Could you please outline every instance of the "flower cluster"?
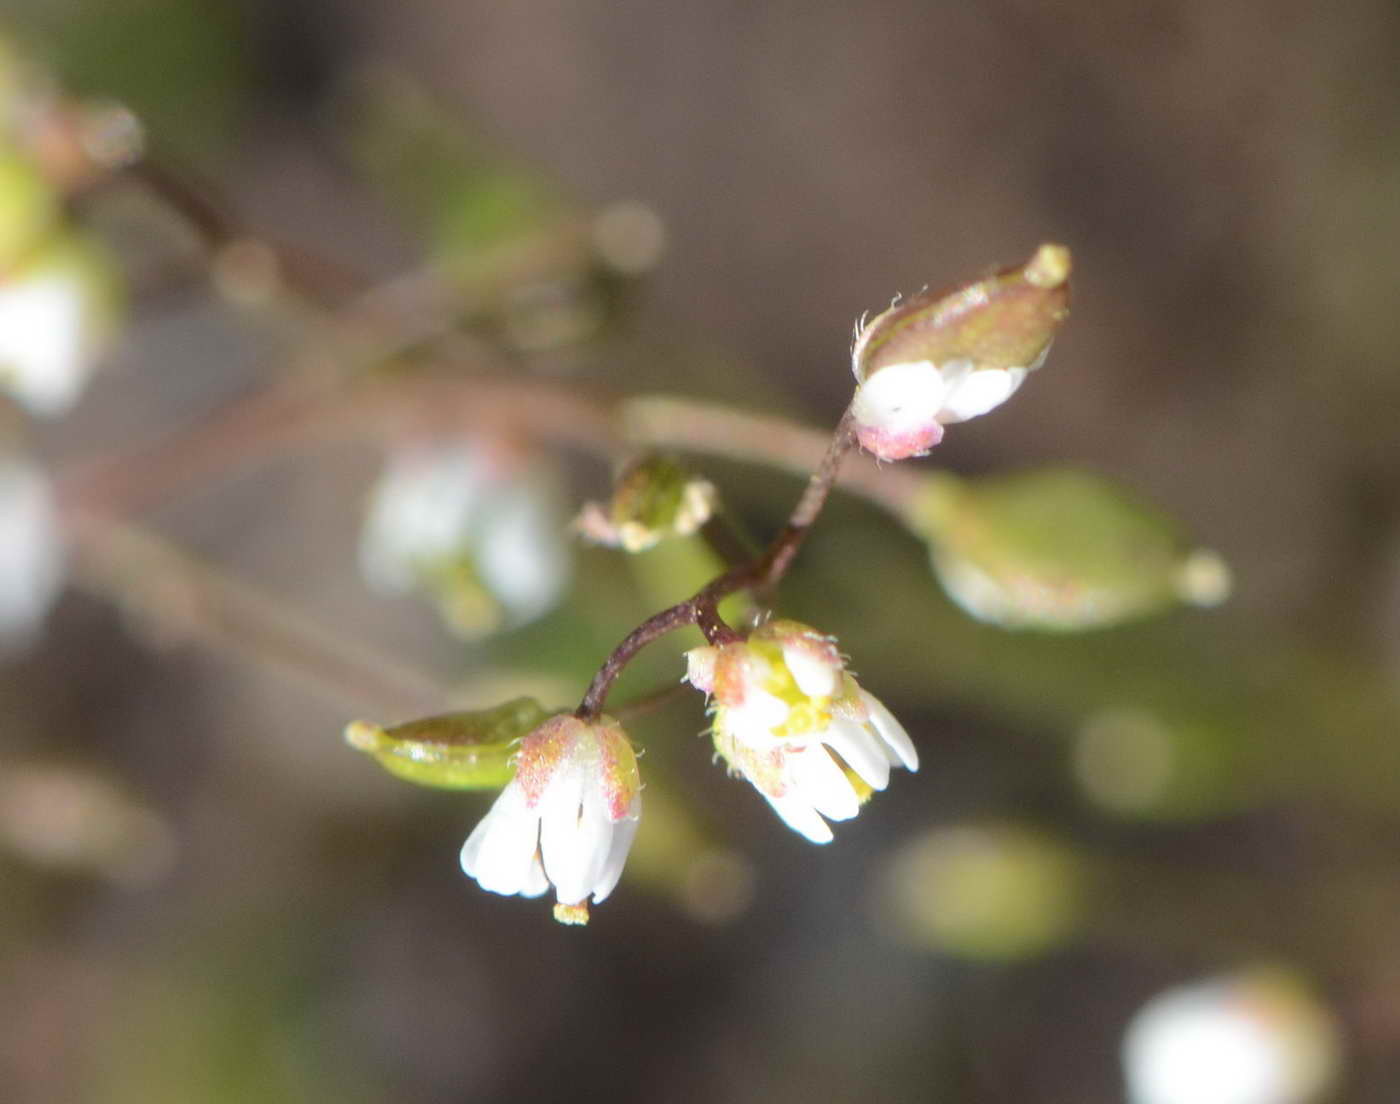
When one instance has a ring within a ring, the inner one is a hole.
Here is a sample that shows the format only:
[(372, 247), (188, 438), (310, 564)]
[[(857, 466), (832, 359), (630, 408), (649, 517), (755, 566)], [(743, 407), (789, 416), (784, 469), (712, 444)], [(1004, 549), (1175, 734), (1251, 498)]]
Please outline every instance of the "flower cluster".
[(828, 843), (833, 837), (827, 821), (853, 818), (870, 794), (887, 786), (892, 765), (918, 770), (918, 754), (900, 722), (847, 672), (834, 639), (795, 621), (777, 620), (757, 628), (746, 640), (687, 652), (689, 682), (712, 697), (714, 747), (735, 773), (752, 783), (788, 825), (814, 843)]
[(565, 923), (586, 923), (589, 900), (600, 904), (615, 888), (637, 829), (641, 811), (641, 787), (635, 753), (621, 726), (606, 716), (590, 722), (562, 713), (542, 723), (523, 739), (516, 757), (516, 774), (463, 845), (460, 857), (462, 870), (487, 890), (504, 895), (540, 896), (553, 886), (556, 893), (555, 917)]
[[(686, 600), (653, 615), (628, 634), (599, 668), (575, 713), (547, 716), (519, 709), (429, 718), (394, 728), (352, 725), (346, 737), (397, 774), (430, 785), (482, 788), (510, 776), (498, 799), (461, 848), (461, 868), (488, 891), (536, 897), (555, 887), (557, 920), (586, 923), (589, 904), (605, 900), (617, 883), (639, 823), (641, 785), (632, 745), (617, 722), (602, 714), (610, 687), (639, 649), (682, 624), (700, 627), (710, 643), (686, 652), (686, 681), (708, 696), (714, 749), (734, 775), (750, 783), (789, 827), (816, 845), (833, 840), (832, 822), (852, 819), (875, 792), (887, 788), (893, 768), (919, 769), (919, 754), (902, 724), (850, 674), (835, 639), (795, 620), (762, 620), (743, 631), (725, 622), (719, 603), (740, 593), (766, 597), (784, 574), (834, 484), (842, 456), (857, 443), (885, 461), (920, 455), (940, 441), (944, 425), (984, 414), (1007, 399), (1042, 361), (1067, 310), (1070, 257), (1065, 247), (1046, 244), (1025, 263), (947, 293), (919, 295), (888, 310), (858, 331), (852, 360), (857, 382), (851, 405), (788, 523), (765, 552), (746, 563), (745, 541), (726, 528), (715, 487), (669, 455), (642, 455), (619, 472), (610, 501), (586, 506), (574, 529), (593, 541), (635, 552), (702, 533), (732, 565)], [(404, 457), (393, 466), (377, 494), (363, 551), (367, 571), (398, 587), (438, 579), (465, 555), (476, 576), (488, 583), (494, 559), (480, 543), (500, 502), (481, 456), (467, 450)], [(537, 574), (525, 541), (496, 558), (501, 592)]]

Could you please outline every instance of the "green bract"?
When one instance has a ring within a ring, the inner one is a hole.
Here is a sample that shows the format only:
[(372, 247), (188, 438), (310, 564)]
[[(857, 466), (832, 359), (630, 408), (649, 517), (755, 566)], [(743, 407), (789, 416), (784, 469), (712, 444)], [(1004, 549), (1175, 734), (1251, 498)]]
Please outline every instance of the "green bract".
[(943, 474), (930, 475), (923, 493), (910, 512), (912, 527), (929, 541), (934, 569), (948, 594), (973, 617), (1007, 627), (1070, 630), (1101, 627), (1151, 613), (1181, 600), (1210, 605), (1223, 599), (1228, 589), (1228, 569), (1214, 553), (1192, 549), (1178, 524), (1100, 477), (1073, 469), (1055, 468), (969, 480)]
[(418, 785), (451, 789), (496, 789), (508, 783), (514, 775), (513, 756), (516, 742), (553, 714), (531, 698), (521, 697), (489, 710), (451, 713), (419, 719), (386, 729), (364, 721), (351, 722), (344, 732), (348, 744), (369, 754), (389, 772)]
[(923, 291), (897, 303), (863, 326), (852, 354), (856, 378), (862, 381), (888, 365), (924, 362), (941, 365), (953, 360), (968, 359), (976, 369), (1034, 368), (1042, 359), (1058, 326), (1068, 316), (1070, 253), (1064, 246), (1046, 243), (1024, 264), (950, 290)]

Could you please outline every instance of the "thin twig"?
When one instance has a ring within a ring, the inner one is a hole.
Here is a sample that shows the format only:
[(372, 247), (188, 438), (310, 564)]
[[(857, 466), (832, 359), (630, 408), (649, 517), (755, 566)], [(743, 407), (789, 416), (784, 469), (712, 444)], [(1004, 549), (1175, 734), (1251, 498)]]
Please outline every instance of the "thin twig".
[(70, 519), (69, 534), (74, 554), (75, 581), (107, 595), (118, 594), (162, 628), (233, 650), (277, 673), (312, 687), (340, 709), (354, 702), (385, 715), (431, 712), (452, 701), (450, 689), (413, 669), (324, 628), (285, 600), (206, 566), (150, 531), (93, 517)]
[(735, 567), (717, 577), (690, 598), (656, 614), (634, 629), (609, 655), (592, 680), (575, 714), (583, 720), (592, 720), (603, 712), (609, 690), (631, 659), (647, 645), (678, 628), (693, 624), (699, 627), (709, 644), (722, 645), (740, 640), (743, 636), (723, 621), (717, 609), (721, 600), (740, 590), (772, 590), (783, 577), (826, 502), (839, 473), (842, 460), (855, 442), (849, 411), (843, 415), (818, 466), (786, 524), (761, 557)]

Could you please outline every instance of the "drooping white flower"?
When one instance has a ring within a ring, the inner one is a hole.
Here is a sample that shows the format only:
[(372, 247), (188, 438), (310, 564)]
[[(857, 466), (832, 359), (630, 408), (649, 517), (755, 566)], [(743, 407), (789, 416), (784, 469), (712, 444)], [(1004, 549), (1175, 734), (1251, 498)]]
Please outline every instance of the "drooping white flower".
[(557, 897), (556, 918), (567, 923), (586, 923), (588, 902), (600, 903), (610, 895), (619, 879), (638, 826), (641, 810), (640, 779), (634, 751), (620, 724), (605, 715), (589, 723), (568, 713), (550, 718), (523, 739), (516, 760), (516, 774), (464, 844), (460, 858), (462, 869), (486, 890), (505, 895), (539, 896), (553, 886)]
[(899, 720), (847, 672), (834, 640), (798, 622), (770, 621), (739, 642), (695, 649), (687, 653), (689, 682), (712, 696), (715, 748), (733, 770), (753, 784), (788, 825), (814, 843), (827, 843), (834, 837), (826, 821), (853, 818), (870, 792), (886, 788), (892, 765), (918, 770), (918, 754)]
[(1321, 1099), (1335, 1078), (1340, 1060), (1336, 1020), (1295, 976), (1279, 968), (1250, 970), (1166, 991), (1142, 1007), (1129, 1026), (1123, 1042), (1123, 1061), (1131, 1104), (1304, 1104)]
[(35, 466), (22, 460), (0, 458), (0, 644), (24, 642), (35, 631), (59, 594), (63, 580), (63, 550), (52, 492), (46, 476)]
[(98, 363), (113, 332), (116, 292), (106, 260), (83, 240), (69, 235), (55, 235), (22, 266), (0, 278), (0, 385), (36, 415), (52, 417), (63, 414), (74, 405)]
[(501, 628), (522, 625), (546, 613), (557, 601), (568, 582), (569, 566), (564, 509), (549, 473), (526, 461), (478, 442), (456, 442), (410, 449), (393, 456), (372, 492), (360, 546), (360, 564), (368, 581), (386, 591), (402, 593), (422, 589), (435, 599), (446, 622), (456, 633), (470, 638)]

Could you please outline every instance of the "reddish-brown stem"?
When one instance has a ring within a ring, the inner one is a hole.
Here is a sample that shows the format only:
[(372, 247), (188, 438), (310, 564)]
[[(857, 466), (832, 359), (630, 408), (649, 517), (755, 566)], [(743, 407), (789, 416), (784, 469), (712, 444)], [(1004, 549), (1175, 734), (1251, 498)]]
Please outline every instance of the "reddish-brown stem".
[(630, 633), (606, 659), (593, 678), (575, 714), (582, 720), (593, 720), (603, 712), (609, 690), (631, 659), (649, 644), (677, 628), (692, 624), (699, 627), (710, 645), (720, 645), (741, 640), (743, 635), (724, 622), (717, 609), (721, 600), (740, 590), (771, 591), (789, 568), (808, 531), (821, 512), (838, 475), (842, 460), (855, 441), (849, 411), (842, 417), (822, 459), (783, 529), (759, 558), (726, 571), (688, 599), (650, 617)]

